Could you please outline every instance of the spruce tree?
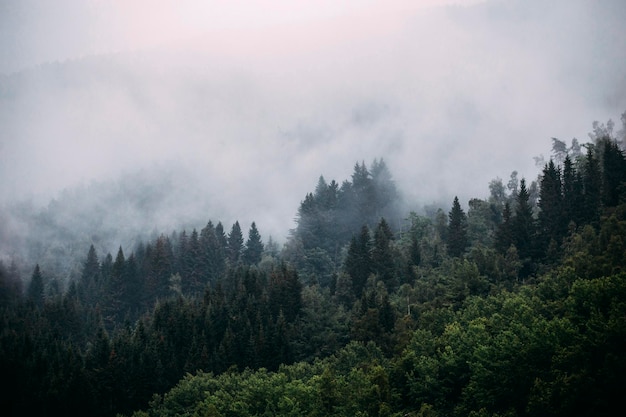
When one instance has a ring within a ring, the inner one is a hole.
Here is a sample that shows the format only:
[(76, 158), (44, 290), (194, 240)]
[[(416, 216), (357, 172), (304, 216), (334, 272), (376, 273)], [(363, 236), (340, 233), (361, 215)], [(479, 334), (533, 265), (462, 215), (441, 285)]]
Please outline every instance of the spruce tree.
[(618, 205), (624, 194), (626, 183), (626, 160), (623, 153), (615, 141), (605, 138), (603, 142), (602, 175), (602, 200), (605, 207), (614, 207)]
[(397, 284), (395, 281), (394, 272), (394, 262), (391, 247), (391, 241), (393, 237), (393, 234), (388, 224), (384, 218), (382, 218), (375, 230), (374, 235), (373, 245), (371, 253), (371, 257), (373, 270), (377, 273), (380, 279), (386, 284), (389, 289), (395, 288)]
[(582, 219), (585, 224), (597, 225), (600, 216), (601, 202), (601, 193), (602, 179), (598, 160), (593, 146), (588, 146), (584, 166), (583, 183), (584, 193)]
[(540, 185), (540, 195), (539, 206), (541, 210), (538, 214), (540, 243), (539, 244), (545, 252), (550, 241), (554, 240), (558, 246), (566, 232), (567, 226), (567, 219), (564, 215), (563, 195), (560, 169), (555, 166), (554, 162), (550, 160), (543, 170)]
[(232, 226), (231, 230), (228, 236), (227, 245), (228, 260), (230, 261), (231, 265), (235, 265), (240, 259), (243, 248), (244, 241), (241, 229), (238, 220)]
[(370, 232), (368, 226), (362, 225), (361, 232), (358, 236), (353, 237), (350, 243), (344, 266), (346, 272), (352, 279), (352, 286), (356, 297), (360, 298), (368, 278), (372, 271)]
[(91, 305), (100, 300), (102, 288), (102, 280), (101, 269), (96, 250), (92, 244), (89, 249), (85, 263), (83, 265), (79, 288), (79, 296), (82, 302), (86, 305)]
[(515, 215), (512, 220), (512, 235), (514, 244), (518, 251), (520, 258), (525, 264), (525, 270), (521, 273), (527, 276), (530, 272), (531, 259), (535, 251), (535, 236), (536, 228), (531, 205), (529, 203), (529, 196), (524, 177), (520, 182), (519, 190), (516, 201)]
[(448, 254), (452, 257), (458, 257), (462, 256), (468, 244), (467, 233), (467, 217), (460, 205), (458, 198), (455, 195), (452, 208), (448, 215), (449, 219), (447, 230), (447, 242)]
[(200, 248), (199, 252), (202, 260), (202, 286), (197, 289), (202, 290), (206, 282), (213, 283), (219, 279), (223, 274), (226, 268), (225, 261), (225, 248), (222, 242), (223, 232), (219, 231), (217, 226), (215, 228), (210, 220), (202, 230), (200, 236)]
[(563, 194), (562, 207), (563, 211), (562, 216), (566, 227), (572, 222), (579, 224), (581, 219), (582, 193), (582, 185), (579, 174), (575, 168), (570, 156), (566, 156), (563, 164), (562, 187), (562, 196)]
[(243, 255), (243, 259), (245, 264), (252, 265), (257, 264), (261, 259), (264, 248), (262, 242), (261, 237), (256, 226), (255, 222), (252, 222), (248, 235)]
[(38, 263), (34, 269), (27, 291), (27, 296), (30, 301), (37, 307), (42, 307), (44, 303), (44, 283), (42, 274)]

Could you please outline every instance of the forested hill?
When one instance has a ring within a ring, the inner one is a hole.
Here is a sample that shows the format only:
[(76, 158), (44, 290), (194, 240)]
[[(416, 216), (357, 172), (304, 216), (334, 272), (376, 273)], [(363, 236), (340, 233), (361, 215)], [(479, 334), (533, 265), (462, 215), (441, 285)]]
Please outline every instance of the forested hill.
[(2, 319), (0, 334), (0, 368), (4, 389), (0, 405), (7, 415), (250, 416), (270, 415), (351, 416), (537, 416), (610, 415), (623, 404), (626, 381), (626, 163), (622, 140), (607, 133), (581, 146), (554, 141), (553, 159), (546, 162), (536, 183), (513, 175), (506, 188), (499, 179), (491, 182), (489, 199), (471, 199), (466, 206), (455, 197), (448, 208), (426, 215), (398, 212), (398, 197), (390, 170), (382, 160), (356, 164), (351, 179), (340, 184), (320, 178), (315, 190), (306, 194), (297, 210), (297, 223), (283, 249), (261, 235), (255, 223), (224, 225), (215, 218), (200, 229), (183, 230), (142, 241), (133, 250), (101, 255), (94, 246), (84, 248), (80, 274), (63, 290), (41, 265), (33, 265), (32, 275), (23, 283), (16, 266), (0, 264), (0, 300)]

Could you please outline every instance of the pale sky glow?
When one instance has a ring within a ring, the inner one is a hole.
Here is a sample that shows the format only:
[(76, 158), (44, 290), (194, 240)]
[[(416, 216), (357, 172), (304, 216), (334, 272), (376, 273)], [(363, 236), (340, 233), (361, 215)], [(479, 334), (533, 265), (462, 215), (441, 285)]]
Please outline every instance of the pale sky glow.
[[(488, 0), (474, 1), (346, 0), (258, 1), (142, 0), (0, 0), (0, 193), (6, 202), (25, 197), (38, 197), (42, 204), (65, 188), (115, 178), (138, 169), (183, 166), (195, 180), (185, 180), (188, 194), (205, 196), (196, 212), (225, 220), (255, 221), (278, 236), (285, 236), (302, 197), (314, 188), (319, 175), (339, 181), (349, 178), (354, 162), (385, 158), (397, 182), (415, 207), (435, 202), (445, 204), (458, 194), (464, 205), (470, 197), (486, 197), (491, 178), (506, 178), (513, 169), (534, 180), (538, 172), (532, 157), (550, 153), (550, 137), (585, 142), (592, 122), (613, 119), (618, 127), (626, 105), (626, 2), (619, 0)], [(193, 203), (184, 203), (186, 214), (194, 211)], [(253, 207), (263, 207), (261, 214), (250, 213)]]
[[(380, 30), (377, 26), (401, 19), (416, 10), (451, 5), (461, 5), (466, 6), (481, 2), (476, 0), (387, 0), (346, 0), (342, 1), (322, 0), (302, 0), (298, 1), (278, 0), (247, 1), (241, 0), (220, 1), (184, 0), (62, 0), (50, 1), (24, 0), (16, 3), (11, 0), (0, 0), (1, 22), (6, 24), (0, 31), (8, 45), (5, 62), (0, 61), (0, 72), (12, 72), (29, 66), (51, 61), (77, 58), (82, 56), (139, 49), (186, 41), (191, 38), (211, 34), (225, 36), (230, 33), (243, 38), (265, 32), (278, 33), (304, 27), (311, 31), (310, 36), (317, 35), (317, 25), (323, 26), (336, 19), (354, 19), (359, 31)], [(380, 22), (370, 28), (359, 26), (357, 22), (376, 18)]]

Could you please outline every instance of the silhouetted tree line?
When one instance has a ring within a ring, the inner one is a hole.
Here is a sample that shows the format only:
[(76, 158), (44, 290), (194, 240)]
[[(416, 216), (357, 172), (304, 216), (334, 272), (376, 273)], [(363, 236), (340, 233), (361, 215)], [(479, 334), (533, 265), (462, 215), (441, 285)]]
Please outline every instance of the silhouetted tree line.
[(426, 216), (411, 212), (398, 229), (398, 195), (385, 163), (375, 160), (370, 172), (363, 163), (355, 165), (352, 181), (326, 183), (322, 176), (314, 193), (308, 193), (298, 209), (297, 225), (281, 252), (269, 241), (265, 246), (254, 222), (245, 241), (238, 221), (226, 233), (222, 224), (209, 222), (203, 229), (163, 235), (138, 245), (129, 255), (121, 249), (100, 259), (93, 245), (88, 249), (80, 276), (62, 291), (56, 279), (36, 265), (25, 287), (15, 264), (0, 264), (0, 295), (2, 323), (0, 334), (0, 370), (5, 386), (0, 405), (10, 415), (113, 415), (120, 413), (137, 416), (186, 415), (347, 415), (560, 416), (576, 414), (608, 415), (621, 400), (626, 385), (625, 328), (623, 318), (626, 314), (626, 159), (618, 141), (605, 135), (586, 145), (586, 153), (562, 151), (545, 165), (539, 178), (529, 185), (514, 172), (506, 188), (499, 179), (491, 183), (489, 199), (470, 199), (466, 212), (456, 196), (448, 213), (441, 209)]

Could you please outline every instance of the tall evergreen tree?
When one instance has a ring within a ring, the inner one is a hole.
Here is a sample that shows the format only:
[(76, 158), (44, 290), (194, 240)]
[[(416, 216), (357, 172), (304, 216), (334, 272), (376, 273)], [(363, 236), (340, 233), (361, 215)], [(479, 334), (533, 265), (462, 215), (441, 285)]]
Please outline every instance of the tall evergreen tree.
[(105, 282), (103, 298), (103, 311), (108, 330), (113, 330), (115, 324), (121, 322), (125, 314), (126, 289), (125, 274), (125, 257), (121, 246), (120, 245), (109, 275), (104, 278)]
[(102, 280), (101, 269), (96, 250), (92, 244), (89, 249), (85, 263), (83, 265), (79, 288), (79, 296), (82, 302), (86, 305), (92, 305), (100, 299), (102, 287)]
[(376, 206), (376, 211), (375, 215), (379, 218), (386, 218), (394, 224), (400, 217), (396, 204), (399, 196), (395, 183), (392, 178), (392, 175), (382, 157), (380, 160), (374, 160), (371, 167), (371, 172), (374, 200), (372, 203)]
[(230, 261), (231, 265), (237, 264), (240, 259), (243, 249), (243, 245), (244, 241), (241, 229), (238, 220), (232, 226), (230, 232), (228, 236), (227, 245), (228, 260)]
[(392, 290), (397, 286), (394, 275), (394, 261), (391, 246), (391, 241), (393, 237), (393, 234), (388, 224), (383, 217), (378, 224), (374, 232), (373, 246), (371, 250), (371, 258), (373, 271), (378, 274), (379, 278), (386, 284), (388, 289)]
[(127, 311), (139, 312), (141, 305), (141, 299), (143, 291), (143, 281), (139, 275), (137, 262), (134, 253), (132, 253), (126, 260), (124, 268), (124, 278), (126, 290), (125, 299), (124, 301)]
[(568, 226), (570, 222), (574, 222), (576, 224), (580, 224), (582, 218), (583, 192), (582, 180), (580, 174), (576, 169), (569, 155), (565, 157), (563, 165), (562, 188), (563, 199), (562, 204), (564, 223)]
[(202, 286), (197, 289), (202, 291), (206, 282), (213, 283), (217, 281), (222, 276), (225, 271), (226, 266), (225, 261), (226, 259), (225, 248), (222, 241), (223, 233), (209, 221), (206, 226), (202, 230), (200, 236), (200, 255), (203, 260), (203, 271), (201, 275), (203, 278)]
[(467, 233), (467, 217), (460, 205), (458, 198), (455, 195), (452, 208), (448, 216), (449, 218), (447, 230), (447, 242), (448, 254), (453, 257), (458, 257), (462, 256), (468, 244)]
[(567, 218), (564, 211), (561, 175), (560, 169), (555, 166), (554, 162), (551, 160), (545, 166), (542, 173), (540, 184), (540, 195), (539, 206), (541, 210), (538, 215), (539, 229), (539, 236), (541, 240), (539, 246), (545, 251), (551, 240), (559, 245), (567, 229)]
[(227, 238), (225, 233), (224, 228), (221, 222), (217, 222), (219, 223), (215, 226), (215, 234), (218, 242), (224, 251), (226, 251), (228, 244)]
[(344, 266), (346, 272), (352, 279), (352, 286), (356, 297), (360, 298), (368, 278), (372, 271), (371, 252), (371, 244), (369, 228), (364, 224), (361, 229), (361, 233), (357, 236), (353, 237), (350, 243)]
[(261, 259), (263, 253), (264, 247), (262, 242), (261, 237), (256, 226), (255, 222), (252, 222), (248, 235), (243, 255), (243, 259), (245, 264), (252, 265), (257, 264)]
[(45, 288), (43, 277), (38, 263), (34, 269), (27, 291), (27, 297), (34, 305), (38, 307), (42, 307), (44, 303), (44, 286)]
[(525, 178), (521, 178), (519, 189), (516, 200), (515, 215), (512, 220), (512, 235), (514, 244), (518, 251), (520, 258), (526, 264), (522, 274), (530, 274), (531, 259), (535, 251), (535, 240), (536, 230), (532, 207), (529, 203), (529, 194), (526, 188)]
[(602, 179), (598, 161), (594, 146), (588, 145), (584, 164), (583, 185), (584, 189), (583, 210), (583, 223), (590, 224), (596, 225), (599, 219), (601, 204), (601, 193)]
[(156, 241), (151, 253), (150, 266), (150, 275), (148, 278), (150, 282), (151, 291), (153, 295), (152, 299), (167, 297), (170, 293), (170, 278), (173, 272), (173, 255), (171, 243), (168, 237), (161, 235)]
[(616, 141), (606, 138), (603, 140), (602, 167), (602, 200), (605, 207), (613, 207), (618, 205), (624, 196), (626, 184), (626, 159), (622, 151)]

